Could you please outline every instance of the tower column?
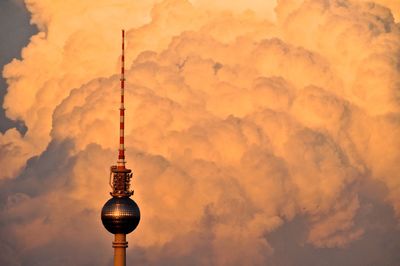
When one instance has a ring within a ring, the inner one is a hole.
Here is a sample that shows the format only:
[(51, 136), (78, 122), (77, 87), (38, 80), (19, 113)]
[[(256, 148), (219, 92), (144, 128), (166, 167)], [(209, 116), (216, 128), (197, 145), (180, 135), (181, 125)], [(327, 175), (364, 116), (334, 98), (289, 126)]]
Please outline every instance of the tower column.
[(126, 234), (115, 234), (115, 238), (113, 243), (114, 253), (114, 266), (125, 266), (126, 264), (126, 248), (128, 247), (128, 243), (126, 240)]
[(124, 101), (124, 86), (125, 82), (124, 71), (124, 39), (125, 33), (122, 29), (122, 45), (121, 68), (121, 87), (120, 124), (119, 128), (120, 132), (119, 148), (117, 165), (110, 166), (110, 176), (109, 183), (112, 189), (111, 196), (113, 197), (107, 201), (103, 207), (101, 213), (101, 219), (104, 226), (110, 233), (114, 234), (113, 249), (114, 247), (114, 266), (126, 266), (126, 248), (128, 247), (128, 243), (126, 240), (126, 234), (128, 234), (135, 230), (139, 223), (140, 219), (140, 210), (136, 203), (129, 197), (133, 194), (133, 190), (130, 190), (130, 180), (132, 176), (132, 171), (126, 168), (124, 140), (124, 130), (125, 126), (124, 121), (125, 114)]

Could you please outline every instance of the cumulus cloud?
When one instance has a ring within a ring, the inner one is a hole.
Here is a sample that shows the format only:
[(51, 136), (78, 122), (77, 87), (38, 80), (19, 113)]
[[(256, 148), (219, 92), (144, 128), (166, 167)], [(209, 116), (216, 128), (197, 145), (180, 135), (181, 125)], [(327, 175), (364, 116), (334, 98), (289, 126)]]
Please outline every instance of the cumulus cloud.
[[(77, 3), (73, 10), (62, 3), (34, 0), (26, 2), (41, 31), (23, 51), (23, 60), (10, 63), (3, 72), (10, 86), (4, 105), (10, 118), (25, 120), (28, 130), (24, 137), (12, 128), (0, 137), (1, 149), (0, 163), (8, 167), (1, 174), (2, 206), (1, 215), (8, 219), (0, 228), (3, 249), (19, 258), (17, 265), (31, 260), (38, 265), (67, 265), (94, 262), (98, 265), (107, 264), (111, 258), (110, 238), (100, 224), (99, 210), (107, 198), (107, 168), (115, 160), (118, 129), (118, 77), (119, 29), (122, 24), (128, 29), (126, 88), (127, 127), (126, 134), (128, 166), (134, 169), (135, 199), (142, 210), (143, 220), (130, 239), (129, 260), (140, 264), (203, 265), (262, 265), (277, 262), (278, 247), (273, 235), (302, 218), (304, 225), (298, 232), (304, 235), (298, 244), (315, 249), (347, 249), (370, 233), (371, 226), (366, 224), (368, 206), (374, 206), (366, 195), (373, 195), (373, 201), (394, 209), (385, 219), (394, 219), (400, 215), (399, 170), (399, 107), (398, 100), (400, 31), (389, 8), (361, 1), (279, 0), (275, 6), (276, 20), (267, 12), (253, 11), (259, 4), (249, 5), (240, 2), (234, 7), (208, 5), (206, 1), (171, 0), (141, 3), (100, 1)], [(380, 183), (386, 193), (380, 193), (377, 189), (366, 184)], [(77, 243), (82, 246), (73, 258), (67, 251), (77, 250)], [(21, 99), (21, 104), (13, 105), (14, 98)]]

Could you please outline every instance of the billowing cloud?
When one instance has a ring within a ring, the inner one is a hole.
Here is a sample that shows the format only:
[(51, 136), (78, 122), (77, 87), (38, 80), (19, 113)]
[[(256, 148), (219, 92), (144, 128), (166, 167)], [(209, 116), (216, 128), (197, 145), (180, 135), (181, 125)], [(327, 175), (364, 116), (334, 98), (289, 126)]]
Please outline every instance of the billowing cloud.
[[(134, 169), (135, 199), (142, 210), (143, 220), (130, 239), (129, 260), (146, 265), (168, 264), (177, 265), (260, 265), (282, 261), (273, 235), (302, 220), (303, 225), (292, 239), (306, 248), (326, 250), (348, 249), (368, 236), (374, 227), (366, 222), (374, 212), (368, 210), (379, 204), (391, 209), (381, 221), (394, 221), (400, 216), (399, 142), (400, 124), (398, 96), (400, 31), (388, 7), (361, 1), (313, 0), (306, 1), (280, 0), (275, 6), (276, 17), (254, 10), (259, 4), (247, 5), (240, 2), (235, 7), (207, 5), (207, 1), (170, 0), (138, 4), (118, 1), (77, 2), (73, 9), (68, 4), (34, 0), (26, 2), (41, 31), (23, 51), (23, 60), (11, 62), (4, 70), (10, 87), (4, 105), (10, 118), (25, 120), (28, 130), (24, 137), (12, 128), (1, 136), (1, 164), (8, 166), (1, 173), (2, 206), (1, 215), (8, 219), (0, 228), (3, 249), (19, 258), (16, 265), (32, 261), (38, 265), (107, 264), (111, 258), (110, 238), (100, 224), (99, 211), (107, 197), (108, 166), (115, 160), (118, 129), (118, 77), (119, 29), (123, 24), (128, 33), (126, 87), (127, 128), (126, 135), (128, 166)], [(377, 259), (393, 264), (393, 256)], [(19, 105), (14, 105), (13, 99), (21, 99)]]

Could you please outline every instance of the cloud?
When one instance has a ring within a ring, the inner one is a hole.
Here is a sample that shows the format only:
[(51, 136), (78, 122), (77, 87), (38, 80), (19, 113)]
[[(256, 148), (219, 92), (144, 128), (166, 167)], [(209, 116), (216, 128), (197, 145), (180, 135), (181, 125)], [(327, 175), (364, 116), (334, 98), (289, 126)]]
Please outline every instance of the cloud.
[[(15, 159), (1, 176), (2, 204), (1, 215), (9, 218), (1, 227), (2, 246), (21, 261), (52, 265), (84, 264), (90, 261), (100, 265), (107, 264), (111, 257), (110, 236), (104, 232), (99, 220), (99, 210), (107, 198), (108, 167), (115, 159), (118, 122), (118, 64), (120, 19), (128, 30), (126, 88), (127, 109), (126, 134), (128, 166), (134, 169), (135, 199), (141, 208), (143, 216), (141, 223), (130, 239), (129, 260), (146, 265), (170, 264), (175, 265), (262, 265), (282, 260), (273, 235), (302, 220), (303, 225), (292, 239), (308, 250), (348, 250), (368, 236), (372, 228), (364, 223), (368, 206), (383, 205), (394, 210), (380, 219), (394, 221), (400, 214), (398, 186), (398, 150), (399, 112), (396, 91), (399, 82), (398, 57), (398, 27), (388, 9), (381, 6), (349, 1), (277, 1), (276, 20), (234, 7), (228, 11), (224, 4), (217, 8), (180, 0), (162, 2), (141, 4), (102, 2), (78, 4), (74, 11), (60, 3), (33, 1), (27, 3), (41, 31), (24, 51), (23, 60), (10, 63), (3, 72), (10, 85), (5, 104), (9, 117), (23, 119), (29, 130), (24, 137), (11, 129), (1, 136), (1, 164), (5, 166), (12, 154)], [(386, 193), (373, 187), (366, 193), (364, 183), (380, 183)], [(23, 104), (12, 106), (12, 98), (22, 98)], [(365, 200), (365, 194), (375, 195), (374, 201)], [(76, 256), (70, 257), (66, 251), (77, 250)]]

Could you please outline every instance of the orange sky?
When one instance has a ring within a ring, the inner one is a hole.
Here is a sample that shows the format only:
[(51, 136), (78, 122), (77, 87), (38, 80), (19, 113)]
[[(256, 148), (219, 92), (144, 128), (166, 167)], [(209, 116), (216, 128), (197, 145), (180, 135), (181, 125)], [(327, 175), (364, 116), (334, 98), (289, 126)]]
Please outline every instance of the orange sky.
[[(28, 129), (24, 137), (13, 127), (0, 135), (0, 181), (1, 201), (0, 216), (7, 219), (0, 227), (1, 247), (13, 258), (8, 265), (81, 265), (89, 262), (104, 266), (112, 258), (111, 237), (100, 224), (100, 209), (108, 197), (108, 168), (117, 160), (120, 29), (125, 28), (127, 35), (126, 128), (127, 166), (134, 171), (134, 199), (140, 206), (143, 218), (137, 230), (129, 236), (128, 259), (133, 263), (145, 265), (190, 265), (319, 265), (328, 258), (335, 264), (363, 265), (365, 261), (376, 261), (380, 264), (395, 265), (394, 246), (384, 251), (370, 242), (373, 234), (394, 234), (400, 238), (396, 225), (400, 214), (399, 138), (400, 134), (398, 91), (400, 82), (399, 63), (400, 32), (399, 23), (400, 5), (398, 1), (380, 0), (374, 4), (363, 1), (326, 0), (236, 1), (234, 5), (230, 2), (172, 0), (158, 1), (76, 1), (25, 0), (26, 5), (39, 31), (22, 51), (22, 60), (14, 60), (4, 67), (3, 75), (9, 86), (3, 105), (9, 118), (22, 120)], [(374, 249), (363, 261), (361, 254)], [(286, 237), (292, 244), (278, 244)], [(293, 261), (288, 260), (284, 253), (293, 255)], [(285, 237), (287, 227), (294, 231)], [(369, 222), (380, 216), (375, 225)]]

